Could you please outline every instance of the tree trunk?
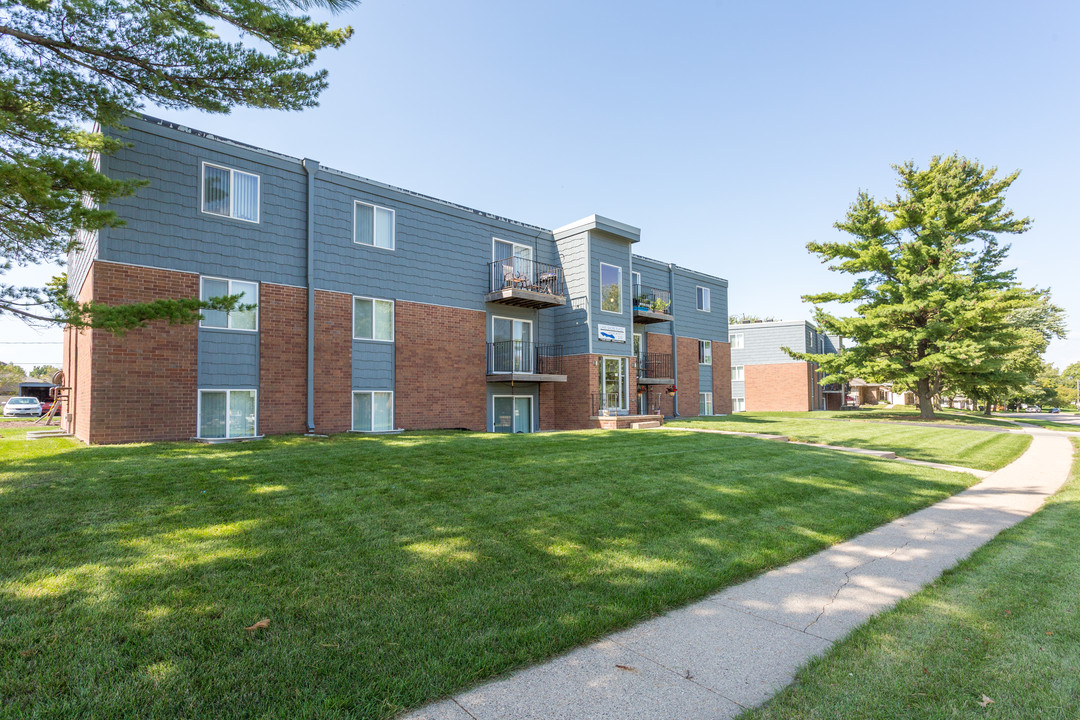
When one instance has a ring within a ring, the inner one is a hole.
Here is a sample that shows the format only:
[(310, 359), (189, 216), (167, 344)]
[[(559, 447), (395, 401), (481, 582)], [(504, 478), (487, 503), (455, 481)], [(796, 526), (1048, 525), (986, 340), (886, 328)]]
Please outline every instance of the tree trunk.
[(993, 414), (991, 413), (992, 401), (989, 397), (985, 401), (983, 415), (989, 417)]
[(917, 394), (920, 412), (921, 419), (934, 419), (935, 417), (933, 406), (933, 399), (929, 378), (920, 378), (917, 383)]

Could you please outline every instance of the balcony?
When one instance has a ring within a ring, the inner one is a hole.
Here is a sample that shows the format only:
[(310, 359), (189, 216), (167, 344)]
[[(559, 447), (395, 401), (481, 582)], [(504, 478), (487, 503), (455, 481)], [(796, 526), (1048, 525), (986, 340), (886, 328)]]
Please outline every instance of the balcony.
[(670, 353), (645, 353), (638, 356), (637, 363), (637, 383), (643, 385), (649, 385), (674, 384), (672, 356)]
[(540, 344), (523, 341), (502, 341), (487, 343), (487, 382), (567, 382), (563, 360), (563, 347), (559, 344)]
[(565, 305), (564, 279), (561, 267), (518, 257), (511, 257), (495, 261), (489, 264), (489, 291), (485, 297), (485, 301), (535, 309)]
[(635, 285), (633, 289), (633, 320), (635, 324), (649, 324), (674, 320), (671, 313), (671, 295), (669, 291)]

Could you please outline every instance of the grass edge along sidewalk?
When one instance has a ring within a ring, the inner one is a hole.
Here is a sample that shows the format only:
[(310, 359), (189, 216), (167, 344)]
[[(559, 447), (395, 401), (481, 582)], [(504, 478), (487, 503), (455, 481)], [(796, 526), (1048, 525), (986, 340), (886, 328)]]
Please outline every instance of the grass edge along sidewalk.
[(740, 720), (808, 720), (822, 718), (906, 718), (932, 720), (962, 717), (986, 717), (1020, 720), (1039, 718), (1070, 720), (1080, 716), (1080, 543), (1076, 543), (1075, 530), (1080, 524), (1080, 440), (1072, 438), (1074, 453), (1070, 480), (1033, 515), (997, 536), (930, 586), (861, 627), (798, 673), (797, 681), (764, 706), (740, 715)]
[[(87, 448), (72, 440), (0, 441), (0, 698), (5, 712), (48, 716), (387, 717), (572, 648), (806, 555), (943, 499), (975, 482), (973, 477), (814, 449), (713, 436), (587, 431), (541, 435), (506, 435), (435, 432), (376, 437), (274, 438), (248, 444), (208, 446), (179, 443)], [(244, 631), (266, 616), (268, 628)]]
[(993, 432), (935, 427), (930, 423), (925, 427), (885, 422), (841, 422), (816, 417), (816, 413), (741, 413), (733, 415), (691, 418), (666, 422), (665, 427), (676, 428), (680, 427), (784, 435), (794, 441), (835, 445), (873, 450), (893, 451), (900, 457), (991, 471), (1002, 468), (1023, 454), (1031, 442), (1031, 436), (1024, 433)]

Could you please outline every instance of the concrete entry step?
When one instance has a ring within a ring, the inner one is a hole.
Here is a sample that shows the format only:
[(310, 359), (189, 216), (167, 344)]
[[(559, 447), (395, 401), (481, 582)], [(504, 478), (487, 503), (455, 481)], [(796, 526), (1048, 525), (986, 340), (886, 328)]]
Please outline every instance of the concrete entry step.
[(657, 420), (651, 420), (649, 421), (637, 422), (629, 424), (631, 429), (645, 429), (658, 428), (662, 426), (661, 422)]

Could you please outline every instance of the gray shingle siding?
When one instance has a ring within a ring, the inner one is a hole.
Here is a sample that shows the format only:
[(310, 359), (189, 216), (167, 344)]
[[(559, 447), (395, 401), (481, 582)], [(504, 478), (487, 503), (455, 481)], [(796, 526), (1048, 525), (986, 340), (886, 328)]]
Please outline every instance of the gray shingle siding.
[(395, 348), (393, 343), (359, 340), (354, 340), (352, 346), (352, 389), (357, 390), (394, 390), (394, 370)]
[[(592, 339), (593, 352), (613, 356), (629, 356), (633, 354), (631, 329), (632, 323), (630, 259), (630, 243), (622, 239), (614, 239), (593, 230), (589, 235), (591, 263), (590, 294), (592, 317), (592, 326), (589, 331)], [(602, 310), (601, 271), (601, 263), (621, 268), (621, 311), (617, 313)], [(622, 343), (597, 340), (599, 324), (623, 327), (626, 331), (626, 341)]]
[(732, 381), (732, 398), (745, 398), (745, 381)]
[(259, 334), (254, 332), (199, 328), (198, 335), (197, 380), (200, 389), (257, 388), (259, 384)]
[[(699, 384), (699, 392), (713, 392), (713, 368), (711, 365), (699, 364), (698, 368)], [(714, 403), (715, 405), (716, 398), (714, 398)], [(714, 356), (714, 363), (716, 360)]]
[(793, 323), (765, 323), (736, 326), (730, 329), (732, 333), (744, 333), (744, 349), (740, 350), (732, 349), (732, 365), (749, 365), (791, 363), (796, 361), (784, 352), (781, 348), (788, 347), (797, 352), (806, 352), (808, 324), (803, 321)]
[[(728, 315), (726, 283), (688, 272), (684, 268), (675, 267), (675, 290), (672, 300), (672, 311), (675, 318), (676, 330), (679, 336), (727, 342), (728, 336)], [(697, 286), (709, 287), (711, 294), (710, 311), (697, 310)]]
[(590, 352), (589, 338), (588, 279), (588, 236), (586, 232), (557, 241), (557, 250), (560, 263), (563, 268), (567, 294), (566, 305), (555, 308), (551, 311), (554, 317), (555, 334), (567, 355), (585, 354)]

